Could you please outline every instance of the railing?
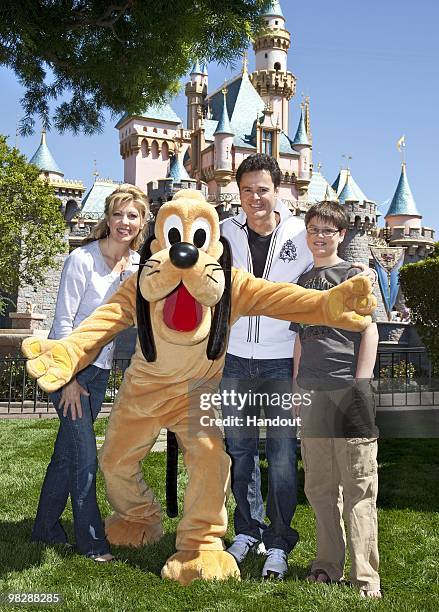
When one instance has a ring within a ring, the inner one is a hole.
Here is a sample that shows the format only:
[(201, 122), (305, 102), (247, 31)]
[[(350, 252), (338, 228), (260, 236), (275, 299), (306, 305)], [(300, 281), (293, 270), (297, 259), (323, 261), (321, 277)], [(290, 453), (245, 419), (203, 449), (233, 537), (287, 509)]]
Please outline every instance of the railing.
[[(35, 380), (28, 375), (25, 367), (26, 359), (18, 357), (0, 358), (0, 418), (18, 416), (28, 417), (57, 416), (55, 411), (48, 395), (38, 387)], [(129, 363), (129, 359), (115, 359), (113, 362), (102, 411), (102, 416), (109, 413), (122, 380), (123, 374)]]
[[(414, 349), (386, 348), (379, 349), (374, 372), (377, 406), (385, 409), (391, 407), (411, 406), (418, 407), (439, 406), (439, 379), (434, 377), (426, 350), (421, 348)], [(30, 418), (56, 415), (49, 398), (37, 385), (35, 381), (26, 373), (24, 358), (0, 358), (0, 417), (26, 417)], [(125, 359), (115, 359), (113, 363), (102, 413), (104, 415), (109, 413), (129, 360)]]

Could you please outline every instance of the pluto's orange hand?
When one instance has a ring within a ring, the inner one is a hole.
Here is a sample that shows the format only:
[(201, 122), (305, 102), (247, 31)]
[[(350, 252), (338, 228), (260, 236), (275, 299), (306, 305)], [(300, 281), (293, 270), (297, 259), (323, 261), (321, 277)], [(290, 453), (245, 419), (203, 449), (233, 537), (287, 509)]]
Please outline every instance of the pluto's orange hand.
[(47, 392), (54, 392), (66, 384), (72, 377), (75, 371), (73, 361), (69, 352), (67, 342), (60, 340), (50, 340), (30, 337), (23, 341), (21, 349), (23, 353), (28, 359), (26, 366), (29, 375), (36, 379), (40, 388)]
[(333, 327), (339, 327), (350, 331), (361, 332), (371, 323), (371, 317), (367, 316), (376, 308), (377, 302), (375, 297), (372, 293), (372, 283), (368, 277), (360, 275), (356, 276), (325, 292), (325, 299), (326, 303), (324, 309), (327, 318), (326, 324)]

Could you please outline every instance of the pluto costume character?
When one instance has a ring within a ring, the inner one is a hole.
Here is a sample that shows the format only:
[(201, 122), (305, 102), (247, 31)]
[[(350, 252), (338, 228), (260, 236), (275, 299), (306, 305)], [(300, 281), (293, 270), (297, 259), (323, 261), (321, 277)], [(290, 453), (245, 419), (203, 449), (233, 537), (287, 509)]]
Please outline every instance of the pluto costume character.
[(143, 249), (139, 273), (127, 279), (105, 305), (100, 307), (66, 338), (56, 341), (29, 338), (23, 342), (23, 352), (29, 359), (27, 368), (43, 390), (50, 392), (57, 390), (94, 359), (101, 348), (123, 329), (137, 323), (139, 336), (135, 352), (116, 399), (109, 422), (105, 442), (100, 454), (100, 463), (105, 479), (108, 498), (115, 512), (106, 522), (107, 537), (112, 544), (139, 546), (158, 540), (162, 536), (161, 509), (142, 477), (141, 462), (150, 451), (162, 427), (176, 433), (188, 474), (183, 514), (177, 529), (176, 553), (168, 559), (161, 575), (187, 585), (196, 578), (221, 579), (240, 574), (234, 558), (224, 550), (222, 541), (227, 525), (225, 502), (229, 478), (229, 458), (224, 450), (221, 436), (212, 428), (202, 429), (200, 404), (189, 400), (203, 392), (213, 392), (222, 373), (228, 326), (242, 316), (262, 315), (303, 323), (328, 325), (359, 332), (367, 327), (375, 303), (369, 279), (359, 275), (328, 291), (307, 290), (288, 283), (273, 283), (232, 268), (229, 246), (220, 237), (218, 218), (215, 208), (207, 203), (198, 191), (183, 190), (159, 209), (154, 236)]

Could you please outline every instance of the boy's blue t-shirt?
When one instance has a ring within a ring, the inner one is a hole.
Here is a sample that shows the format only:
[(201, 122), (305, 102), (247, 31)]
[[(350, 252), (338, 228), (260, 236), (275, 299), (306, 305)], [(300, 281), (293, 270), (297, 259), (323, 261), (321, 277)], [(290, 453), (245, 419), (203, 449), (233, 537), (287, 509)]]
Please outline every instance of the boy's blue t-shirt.
[[(357, 332), (351, 332), (326, 326), (312, 325), (306, 325), (291, 323), (290, 330), (298, 332), (301, 343), (301, 356), (297, 382), (302, 388), (321, 390), (342, 387), (344, 383), (355, 378), (361, 334)], [(354, 276), (360, 272), (359, 268), (353, 267), (351, 263), (342, 261), (332, 266), (324, 267), (315, 267), (299, 276), (297, 284), (306, 288), (321, 290), (327, 290)]]

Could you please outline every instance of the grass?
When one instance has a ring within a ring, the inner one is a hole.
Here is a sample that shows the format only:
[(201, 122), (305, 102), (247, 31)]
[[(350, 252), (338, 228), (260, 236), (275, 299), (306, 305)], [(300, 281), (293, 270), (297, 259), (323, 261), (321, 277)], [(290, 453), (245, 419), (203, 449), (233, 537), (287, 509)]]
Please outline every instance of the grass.
[[(307, 584), (303, 579), (315, 551), (315, 525), (313, 515), (303, 495), (303, 472), (300, 467), (300, 495), (294, 525), (300, 533), (301, 540), (290, 557), (288, 578), (282, 583), (262, 582), (259, 577), (264, 560), (252, 557), (242, 567), (242, 581), (230, 580), (224, 583), (198, 581), (187, 587), (160, 579), (160, 569), (174, 549), (177, 520), (165, 518), (165, 536), (158, 544), (138, 550), (120, 548), (115, 550), (120, 562), (104, 565), (94, 564), (82, 557), (58, 548), (29, 543), (29, 538), (45, 468), (49, 460), (57, 426), (55, 420), (23, 421), (0, 421), (1, 468), (0, 482), (0, 592), (60, 592), (64, 600), (63, 606), (27, 606), (14, 609), (64, 610), (192, 612), (288, 611), (293, 612), (379, 610), (402, 612), (437, 612), (439, 605), (439, 440), (380, 440), (380, 469), (379, 519), (381, 570), (384, 597), (382, 601), (360, 600), (356, 591), (348, 587)], [(145, 463), (145, 475), (163, 503), (164, 499), (164, 454), (154, 452)], [(98, 490), (100, 505), (104, 515), (110, 514), (102, 480), (99, 475)], [(64, 514), (64, 523), (70, 536), (73, 532), (70, 506)], [(179, 474), (180, 510), (185, 481), (185, 470), (181, 468)], [(104, 418), (96, 424), (97, 434), (104, 434), (105, 422)], [(226, 539), (231, 540), (233, 533), (230, 527)], [(263, 464), (263, 476), (266, 483), (266, 465)], [(8, 609), (0, 604), (0, 610)]]

